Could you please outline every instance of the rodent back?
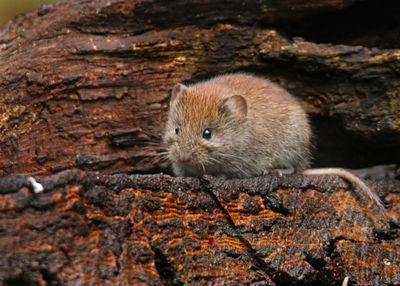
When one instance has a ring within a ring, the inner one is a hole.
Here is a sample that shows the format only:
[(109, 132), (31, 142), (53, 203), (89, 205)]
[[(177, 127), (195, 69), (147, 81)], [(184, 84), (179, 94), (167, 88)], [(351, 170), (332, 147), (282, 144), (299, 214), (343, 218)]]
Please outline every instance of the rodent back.
[[(234, 74), (216, 77), (210, 80), (189, 86), (179, 84), (174, 87), (164, 141), (169, 149), (170, 158), (176, 174), (201, 175), (205, 173), (217, 175), (222, 173), (228, 177), (249, 177), (258, 175), (265, 169), (299, 167), (303, 168), (308, 166), (310, 130), (306, 115), (298, 103), (289, 93), (267, 80), (245, 74)], [(189, 163), (182, 164), (180, 157), (181, 152), (186, 154), (192, 151), (193, 160)], [(203, 134), (206, 129), (211, 129), (212, 138), (205, 139)]]
[(265, 156), (263, 162), (267, 168), (290, 168), (303, 169), (309, 167), (310, 152), (311, 130), (307, 116), (303, 109), (296, 99), (285, 90), (267, 79), (262, 78), (247, 74), (241, 73), (216, 77), (209, 83), (213, 85), (217, 83), (228, 89), (228, 94), (235, 92), (242, 95), (246, 99), (248, 106), (248, 124), (251, 128), (252, 146), (248, 151), (249, 154), (255, 156)]

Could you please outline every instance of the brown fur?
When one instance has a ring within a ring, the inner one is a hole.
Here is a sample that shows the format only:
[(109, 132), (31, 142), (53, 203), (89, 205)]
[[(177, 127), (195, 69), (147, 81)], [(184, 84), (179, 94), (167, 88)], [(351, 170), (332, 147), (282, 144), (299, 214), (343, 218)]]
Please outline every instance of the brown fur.
[[(170, 106), (170, 110), (164, 136), (165, 141), (175, 175), (201, 176), (207, 174), (228, 177), (245, 178), (260, 175), (266, 170), (279, 169), (289, 169), (297, 171), (304, 171), (304, 175), (338, 175), (356, 185), (384, 211), (384, 206), (377, 195), (360, 179), (345, 170), (334, 168), (304, 170), (309, 167), (311, 131), (307, 117), (300, 105), (288, 92), (266, 79), (259, 78), (248, 74), (238, 73), (216, 77), (210, 80), (191, 85), (187, 87), (181, 84), (176, 85), (173, 89)], [(208, 140), (202, 137), (205, 128), (212, 130), (212, 137)], [(176, 126), (180, 126), (179, 133), (175, 134)]]
[[(238, 73), (218, 77), (186, 87), (174, 88), (177, 92), (172, 98), (164, 139), (175, 174), (180, 175), (200, 176), (204, 174), (208, 174), (242, 178), (260, 175), (266, 169), (290, 168), (303, 169), (309, 166), (311, 130), (305, 113), (297, 101), (287, 92), (278, 86), (265, 79), (242, 73)], [(190, 163), (181, 163), (179, 157), (182, 152), (189, 152), (193, 155)], [(213, 132), (211, 140), (207, 140), (201, 137), (205, 128), (210, 128)], [(176, 125), (180, 125), (179, 134), (175, 134)], [(234, 95), (242, 96), (235, 99), (230, 99)], [(244, 98), (246, 103), (240, 102), (239, 98)], [(242, 112), (247, 106), (247, 114)], [(230, 104), (223, 103), (230, 100)]]

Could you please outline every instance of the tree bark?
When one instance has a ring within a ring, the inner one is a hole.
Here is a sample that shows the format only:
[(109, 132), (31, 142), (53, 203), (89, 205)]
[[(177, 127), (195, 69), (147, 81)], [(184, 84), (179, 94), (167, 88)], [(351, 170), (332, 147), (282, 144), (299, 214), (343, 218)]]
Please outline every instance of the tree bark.
[[(356, 167), (400, 162), (400, 60), (400, 43), (396, 37), (400, 22), (398, 18), (399, 5), (390, 3), (382, 8), (393, 22), (392, 27), (382, 23), (360, 35), (355, 27), (357, 20), (347, 16), (352, 10), (378, 14), (372, 1), (254, 1), (219, 1), (104, 0), (94, 1), (73, 0), (44, 6), (7, 24), (0, 33), (0, 173), (0, 179), (0, 284), (11, 285), (158, 285), (217, 284), (267, 285), (311, 284), (338, 285), (348, 276), (351, 283), (362, 285), (400, 285), (400, 261), (399, 234), (400, 192), (399, 180), (368, 181), (388, 206), (388, 213), (382, 214), (349, 191), (350, 187), (339, 178), (290, 176), (281, 178), (269, 176), (254, 179), (225, 181), (214, 178), (174, 178), (167, 175), (139, 175), (146, 173), (170, 173), (161, 141), (171, 88), (177, 82), (193, 82), (226, 72), (245, 71), (268, 77), (286, 88), (298, 98), (309, 114), (315, 131), (315, 166), (332, 166)], [(342, 25), (351, 38), (336, 33), (320, 36), (325, 28), (324, 19), (335, 19), (334, 27)], [(44, 194), (33, 194), (27, 176), (15, 176), (20, 173), (41, 176), (36, 178), (44, 187)], [(336, 44), (320, 44), (323, 38)]]
[(374, 207), (368, 207), (346, 190), (347, 184), (338, 178), (289, 176), (282, 178), (267, 176), (245, 180), (223, 180), (212, 177), (196, 178), (174, 178), (167, 175), (103, 175), (75, 170), (68, 170), (52, 176), (37, 178), (44, 188), (44, 194), (33, 194), (29, 189), (28, 178), (24, 176), (0, 178), (0, 212), (2, 216), (0, 232), (0, 284), (5, 285), (239, 285), (339, 285), (346, 277), (355, 285), (400, 285), (400, 243), (399, 230), (389, 217), (398, 218), (400, 204), (399, 181), (387, 182), (380, 185), (383, 194), (392, 201), (392, 206), (385, 215), (379, 215)]
[[(169, 91), (175, 83), (183, 81), (191, 82), (221, 73), (239, 70), (253, 72), (269, 77), (285, 87), (299, 98), (312, 118), (315, 129), (315, 166), (338, 165), (349, 167), (359, 167), (400, 161), (398, 146), (400, 141), (399, 68), (399, 50), (382, 50), (351, 46), (318, 44), (298, 38), (288, 39), (273, 30), (257, 27), (270, 22), (278, 23), (294, 16), (299, 17), (329, 9), (342, 8), (342, 1), (321, 1), (314, 5), (307, 1), (285, 2), (267, 9), (258, 1), (250, 1), (243, 7), (242, 1), (233, 1), (229, 9), (220, 9), (225, 2), (181, 1), (97, 1), (90, 3), (75, 0), (46, 6), (37, 11), (20, 17), (6, 26), (0, 34), (0, 75), (0, 108), (1, 112), (0, 141), (0, 173), (4, 175), (17, 173), (48, 174), (73, 167), (110, 173), (125, 172), (154, 172), (166, 169), (167, 164), (159, 155), (163, 150), (160, 142), (168, 107)], [(194, 17), (189, 11), (201, 11)]]

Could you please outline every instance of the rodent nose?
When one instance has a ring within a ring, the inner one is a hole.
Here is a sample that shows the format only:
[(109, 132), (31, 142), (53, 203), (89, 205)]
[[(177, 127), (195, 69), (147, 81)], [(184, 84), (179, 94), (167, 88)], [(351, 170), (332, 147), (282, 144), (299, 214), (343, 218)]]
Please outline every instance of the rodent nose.
[(181, 153), (180, 156), (180, 161), (184, 163), (186, 163), (190, 162), (192, 157), (192, 153), (187, 151), (185, 151)]

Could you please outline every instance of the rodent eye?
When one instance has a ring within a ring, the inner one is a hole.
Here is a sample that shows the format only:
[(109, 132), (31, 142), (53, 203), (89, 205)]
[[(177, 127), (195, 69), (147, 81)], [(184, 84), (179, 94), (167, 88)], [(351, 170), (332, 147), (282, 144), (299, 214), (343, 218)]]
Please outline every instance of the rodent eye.
[(177, 125), (175, 128), (175, 133), (178, 134), (180, 129), (180, 125)]
[(212, 134), (212, 130), (208, 128), (206, 128), (205, 130), (204, 128), (203, 134), (203, 138), (208, 140), (210, 139)]

